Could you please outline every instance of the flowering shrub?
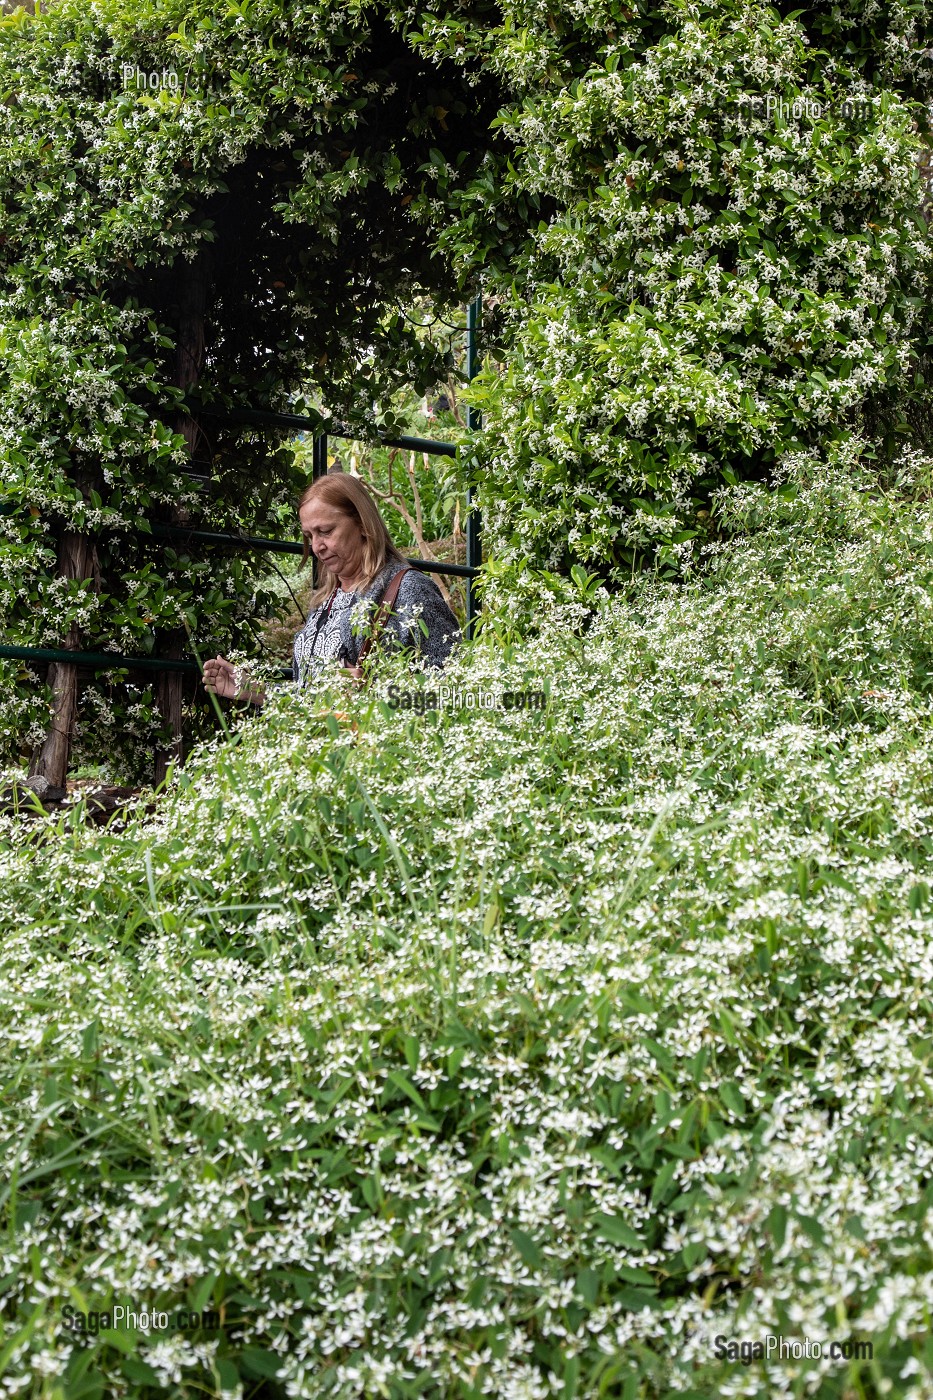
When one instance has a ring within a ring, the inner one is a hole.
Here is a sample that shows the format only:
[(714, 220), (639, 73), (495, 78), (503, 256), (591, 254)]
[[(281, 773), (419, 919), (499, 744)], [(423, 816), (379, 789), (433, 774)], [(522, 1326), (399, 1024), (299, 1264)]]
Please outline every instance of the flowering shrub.
[[(471, 170), (496, 108), (488, 83), (420, 56), (406, 37), (404, 12), (390, 6), (290, 5), (259, 0), (225, 9), (178, 3), (88, 5), (62, 0), (44, 14), (0, 16), (0, 87), (5, 95), (0, 150), (0, 615), (8, 644), (60, 646), (73, 627), (83, 650), (162, 656), (172, 644), (191, 656), (186, 636), (202, 654), (249, 642), (251, 625), (274, 601), (267, 555), (257, 561), (150, 533), (159, 523), (277, 535), (304, 479), (275, 436), (225, 420), (229, 407), (293, 409), (308, 395), (343, 417), (368, 422), (377, 403), (405, 383), (422, 393), (448, 372), (443, 353), (397, 313), (414, 292), (456, 297), (445, 266), (408, 213), (431, 153)], [(84, 693), (80, 757), (107, 756), (131, 776), (143, 776), (147, 742), (161, 726), (150, 689), (127, 693), (103, 674)], [(34, 744), (48, 722), (48, 695), (40, 677), (0, 662), (0, 739), (6, 755)], [(58, 558), (69, 532), (92, 540), (86, 576), (66, 578)], [(112, 718), (94, 734), (92, 716)]]
[[(648, 553), (677, 565), (671, 548), (703, 528), (696, 515), (722, 480), (778, 477), (789, 454), (855, 438), (880, 456), (890, 456), (930, 337), (929, 292), (933, 251), (922, 219), (919, 151), (933, 88), (929, 4), (872, 4), (781, 10), (747, 2), (621, 7), (593, 0), (583, 5), (516, 5), (483, 50), (510, 94), (497, 123), (515, 147), (463, 191), (443, 187), (461, 216), (441, 237), (454, 256), (483, 272), (487, 290), (500, 301), (494, 322), (502, 353), (474, 389), (487, 419), (476, 468), (489, 555), (556, 569), (573, 560), (621, 579)], [(531, 225), (523, 241), (501, 235), (524, 211)]]
[[(675, 568), (717, 484), (781, 473), (790, 454), (850, 438), (879, 452), (900, 422), (929, 329), (930, 243), (919, 219), (918, 144), (930, 90), (929, 5), (890, 3), (781, 13), (739, 0), (696, 6), (466, 4), (419, 15), (402, 5), (248, 0), (225, 7), (157, 0), (145, 6), (60, 0), (43, 15), (7, 14), (0, 23), (0, 84), (7, 95), (0, 150), (0, 611), (10, 643), (60, 643), (71, 627), (87, 649), (139, 654), (248, 645), (251, 619), (275, 604), (265, 565), (181, 545), (173, 558), (146, 527), (170, 522), (275, 534), (298, 483), (275, 441), (211, 415), (235, 404), (282, 409), (307, 395), (359, 423), (404, 384), (423, 394), (450, 366), (397, 310), (417, 297), (457, 300), (484, 279), (500, 358), (475, 387), (487, 428), (474, 453), (489, 556), (551, 568), (576, 563), (619, 580), (650, 551)], [(138, 778), (161, 717), (141, 679), (128, 694), (103, 675), (85, 690), (81, 757), (107, 754)], [(7, 753), (33, 745), (49, 717), (45, 686), (17, 663), (0, 665), (0, 740)], [(68, 532), (94, 536), (86, 577), (55, 577)]]
[[(908, 457), (886, 498), (846, 468), (800, 457), (790, 463), (783, 497), (750, 483), (724, 492), (716, 508), (746, 531), (680, 586), (644, 576), (614, 599), (580, 575), (540, 608), (534, 645), (515, 646), (493, 626), (444, 675), (451, 687), (549, 691), (544, 715), (483, 708), (391, 709), (382, 686), (415, 680), (388, 662), (375, 693), (278, 694), (265, 712), (196, 751), (155, 814), (101, 834), (70, 818), (38, 828), (3, 818), (3, 1034), (10, 1074), (2, 1164), (4, 1231), (2, 1394), (20, 1396), (272, 1395), (302, 1396), (897, 1395), (919, 1400), (933, 1393), (929, 1346), (931, 1124), (929, 1110), (932, 594), (931, 463)], [(112, 1307), (217, 1309), (217, 1333), (71, 1332), (61, 1313)], [(771, 1334), (823, 1343), (825, 1356), (746, 1364), (715, 1341)], [(872, 1361), (830, 1360), (829, 1341), (871, 1340)]]

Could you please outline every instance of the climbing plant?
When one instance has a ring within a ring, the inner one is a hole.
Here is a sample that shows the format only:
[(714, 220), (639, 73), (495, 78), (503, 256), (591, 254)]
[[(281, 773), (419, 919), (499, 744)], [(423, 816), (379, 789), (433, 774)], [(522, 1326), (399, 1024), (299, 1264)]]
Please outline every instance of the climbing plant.
[[(581, 4), (509, 4), (495, 32), (447, 35), (458, 51), (473, 42), (508, 90), (496, 127), (512, 144), (508, 155), (490, 155), (481, 173), (462, 188), (454, 171), (437, 191), (456, 211), (439, 240), (459, 265), (482, 270), (502, 352), (475, 389), (486, 423), (478, 481), (487, 549), (502, 565), (566, 567), (575, 560), (617, 578), (648, 558), (674, 567), (709, 518), (710, 494), (726, 479), (784, 480), (789, 464), (804, 452), (889, 460), (910, 436), (913, 403), (922, 396), (922, 356), (931, 343), (930, 289), (933, 248), (921, 211), (933, 76), (933, 6), (907, 2), (765, 7), (742, 0), (651, 5), (594, 0)], [(540, 209), (519, 246), (499, 246), (521, 200)], [(428, 27), (424, 43), (440, 46), (446, 18)]]
[[(186, 657), (248, 642), (251, 627), (269, 602), (268, 562), (168, 541), (157, 527), (195, 526), (274, 534), (303, 479), (281, 441), (223, 417), (233, 405), (291, 410), (313, 401), (370, 433), (374, 407), (406, 383), (422, 394), (450, 370), (443, 354), (398, 312), (416, 293), (457, 302), (449, 267), (409, 214), (434, 160), (477, 171), (497, 106), (497, 82), (471, 66), (423, 54), (409, 40), (405, 13), (390, 5), (181, 4), (170, 1), (85, 5), (65, 0), (35, 18), (20, 11), (0, 21), (0, 433), (0, 611), (7, 643)], [(79, 695), (63, 688), (62, 674), (7, 662), (0, 728), (5, 749), (38, 751), (46, 732), (76, 734), (82, 755), (121, 752), (126, 773), (143, 777), (153, 740), (174, 715), (175, 739), (181, 724), (178, 682), (156, 685), (126, 670), (83, 679)], [(65, 740), (48, 763), (61, 775)]]
[[(223, 417), (232, 405), (317, 408), (360, 426), (406, 385), (419, 394), (446, 378), (451, 364), (400, 312), (417, 297), (453, 305), (481, 286), (490, 359), (472, 394), (485, 422), (472, 454), (488, 553), (505, 569), (581, 565), (615, 579), (651, 557), (673, 566), (707, 525), (717, 484), (746, 476), (779, 484), (800, 453), (889, 459), (909, 428), (919, 366), (930, 342), (931, 245), (921, 212), (920, 153), (929, 136), (931, 6), (916, 0), (870, 0), (794, 10), (746, 3), (465, 2), (424, 12), (396, 3), (201, 3), (58, 0), (46, 13), (6, 15), (0, 23), (0, 609), (9, 642), (179, 656), (245, 644), (271, 598), (266, 561), (168, 543), (158, 528), (201, 525), (274, 533), (300, 481), (283, 442)], [(75, 734), (84, 754), (103, 746), (139, 777), (158, 733), (162, 771), (183, 726), (201, 722), (177, 682), (124, 672), (90, 678), (3, 662), (0, 742), (52, 770)]]

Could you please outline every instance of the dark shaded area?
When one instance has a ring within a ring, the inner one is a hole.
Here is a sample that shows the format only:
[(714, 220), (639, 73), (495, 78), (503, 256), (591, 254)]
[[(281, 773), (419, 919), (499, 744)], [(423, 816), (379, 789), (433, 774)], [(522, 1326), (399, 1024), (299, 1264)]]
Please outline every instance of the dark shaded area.
[[(282, 407), (282, 397), (317, 383), (335, 410), (357, 419), (371, 416), (372, 402), (359, 402), (369, 388), (382, 399), (405, 382), (425, 393), (446, 370), (440, 352), (420, 341), (402, 316), (384, 325), (387, 310), (417, 293), (430, 293), (440, 305), (459, 307), (468, 293), (436, 250), (431, 232), (408, 214), (414, 198), (431, 187), (432, 175), (423, 168), (439, 157), (457, 169), (458, 183), (474, 178), (487, 152), (505, 142), (489, 129), (505, 97), (492, 75), (447, 63), (428, 65), (386, 21), (370, 21), (364, 61), (354, 52), (351, 90), (367, 95), (353, 130), (320, 129), (319, 112), (296, 104), (277, 119), (277, 128), (296, 132), (292, 146), (255, 147), (243, 163), (222, 173), (226, 190), (194, 203), (187, 222), (212, 229), (205, 369), (191, 406), (229, 400), (230, 385), (249, 386), (239, 397), (253, 408)], [(152, 308), (167, 328), (178, 324), (177, 268), (149, 263), (112, 291), (116, 299), (129, 295)], [(345, 166), (358, 172), (358, 183), (347, 193), (331, 197), (323, 180)], [(372, 347), (383, 348), (378, 371), (360, 361)], [(384, 169), (397, 160), (397, 187), (388, 189)], [(320, 208), (326, 227), (305, 216), (309, 208)]]
[[(143, 788), (108, 785), (78, 789), (50, 785), (44, 779), (34, 778), (5, 787), (0, 794), (0, 812), (30, 819), (66, 814), (78, 808), (87, 823), (102, 827), (125, 808), (132, 807), (142, 792)], [(142, 809), (148, 815), (155, 811), (155, 802), (149, 800)], [(118, 816), (115, 825), (122, 824)]]

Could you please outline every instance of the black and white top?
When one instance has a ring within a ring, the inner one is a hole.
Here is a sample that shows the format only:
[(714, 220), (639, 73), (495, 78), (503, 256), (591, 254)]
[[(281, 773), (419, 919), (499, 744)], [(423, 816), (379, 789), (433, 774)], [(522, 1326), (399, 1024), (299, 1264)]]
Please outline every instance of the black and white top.
[[(321, 605), (310, 613), (304, 626), (295, 639), (293, 654), (293, 678), (299, 685), (329, 664), (356, 666), (368, 629), (367, 624), (377, 610), (379, 601), (390, 581), (405, 565), (393, 560), (377, 575), (368, 588), (359, 592), (345, 592), (339, 588)], [(425, 664), (438, 668), (443, 667), (453, 647), (460, 639), (460, 632), (455, 618), (436, 585), (427, 575), (411, 568), (402, 581), (393, 609), (376, 645), (410, 648)]]

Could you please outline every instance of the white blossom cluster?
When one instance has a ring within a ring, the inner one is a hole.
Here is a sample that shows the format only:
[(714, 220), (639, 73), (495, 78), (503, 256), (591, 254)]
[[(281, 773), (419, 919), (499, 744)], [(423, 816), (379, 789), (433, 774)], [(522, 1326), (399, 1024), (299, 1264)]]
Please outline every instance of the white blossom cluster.
[[(928, 1398), (933, 1146), (929, 1110), (933, 791), (930, 787), (932, 463), (912, 453), (886, 497), (849, 464), (830, 470), (802, 456), (789, 465), (781, 495), (746, 485), (723, 493), (716, 506), (726, 539), (681, 586), (645, 577), (614, 598), (545, 580), (490, 599), (483, 638), (450, 665), (450, 684), (547, 688), (548, 711), (533, 718), (496, 711), (402, 712), (336, 683), (271, 699), (262, 715), (195, 753), (154, 816), (103, 833), (64, 821), (45, 841), (4, 817), (0, 854), (3, 1043), (12, 1083), (0, 1164), (6, 1194), (3, 1396), (47, 1396), (50, 1377), (73, 1374), (88, 1348), (109, 1394), (231, 1395), (255, 1382), (251, 1355), (295, 1398), (429, 1393), (521, 1397), (605, 1394), (767, 1396), (859, 1392)], [(184, 1306), (202, 1285), (223, 1316), (214, 1338), (141, 1336), (122, 1350), (75, 1337), (60, 1324), (63, 1303)], [(715, 1357), (715, 1337), (756, 1338), (769, 1332), (819, 1341), (871, 1339), (875, 1360), (860, 1371), (824, 1357), (747, 1366)]]
[[(869, 431), (862, 411), (875, 395), (904, 393), (925, 341), (933, 246), (918, 214), (922, 198), (917, 169), (919, 143), (905, 81), (925, 64), (922, 20), (908, 5), (884, 10), (892, 44), (879, 58), (873, 86), (841, 40), (813, 55), (810, 11), (763, 23), (760, 7), (740, 1), (717, 7), (716, 20), (696, 5), (668, 12), (654, 31), (642, 12), (595, 5), (523, 6), (488, 56), (520, 98), (500, 119), (514, 146), (502, 197), (536, 200), (543, 215), (530, 254), (487, 270), (482, 246), (476, 269), (499, 300), (500, 341), (510, 349), (473, 389), (485, 423), (478, 479), (489, 554), (555, 567), (568, 547), (581, 563), (626, 572), (634, 550), (680, 542), (695, 526), (696, 501), (726, 469), (742, 476), (780, 468), (785, 454)], [(751, 96), (784, 93), (821, 114), (777, 122), (747, 106)], [(583, 9), (595, 28), (590, 69), (570, 71), (564, 36), (580, 24)], [(479, 219), (489, 181), (462, 198), (463, 214)], [(459, 227), (452, 227), (446, 240), (452, 252), (470, 255)], [(839, 114), (849, 97), (860, 104), (857, 123)]]
[[(61, 645), (74, 626), (85, 649), (140, 656), (174, 647), (184, 626), (203, 655), (224, 650), (270, 602), (268, 556), (217, 560), (197, 543), (174, 571), (160, 539), (146, 539), (145, 523), (180, 516), (206, 529), (272, 535), (300, 487), (292, 462), (269, 433), (200, 422), (194, 453), (203, 490), (187, 474), (189, 446), (178, 431), (179, 291), (197, 258), (214, 267), (243, 252), (228, 223), (265, 202), (254, 231), (263, 250), (235, 294), (208, 294), (207, 354), (198, 391), (216, 406), (291, 408), (311, 377), (344, 377), (368, 355), (378, 381), (387, 358), (357, 326), (361, 312), (378, 329), (380, 299), (367, 272), (342, 306), (343, 270), (335, 253), (338, 287), (323, 313), (314, 247), (340, 242), (345, 200), (358, 200), (375, 178), (385, 197), (406, 180), (400, 160), (382, 144), (371, 160), (359, 124), (400, 91), (397, 81), (363, 81), (390, 60), (372, 41), (369, 16), (331, 2), (299, 7), (259, 0), (196, 15), (174, 0), (156, 0), (151, 9), (63, 0), (48, 10), (4, 16), (0, 28), (0, 89), (5, 94), (0, 153), (0, 627), (5, 641), (22, 646)], [(85, 696), (77, 761), (93, 760), (115, 740), (100, 729), (104, 715), (123, 716), (124, 777), (146, 772), (145, 741), (162, 723), (151, 695), (146, 716), (124, 706), (107, 676)], [(48, 727), (50, 698), (38, 668), (1, 660), (0, 665), (0, 742), (4, 755), (20, 752)], [(61, 534), (68, 528), (95, 535), (94, 583), (74, 589), (50, 586)], [(389, 234), (370, 265), (386, 276), (391, 304), (407, 295), (416, 276)], [(405, 379), (418, 344), (414, 333), (397, 351)], [(398, 190), (398, 221), (403, 248), (408, 217)], [(282, 229), (306, 221), (305, 234)]]

